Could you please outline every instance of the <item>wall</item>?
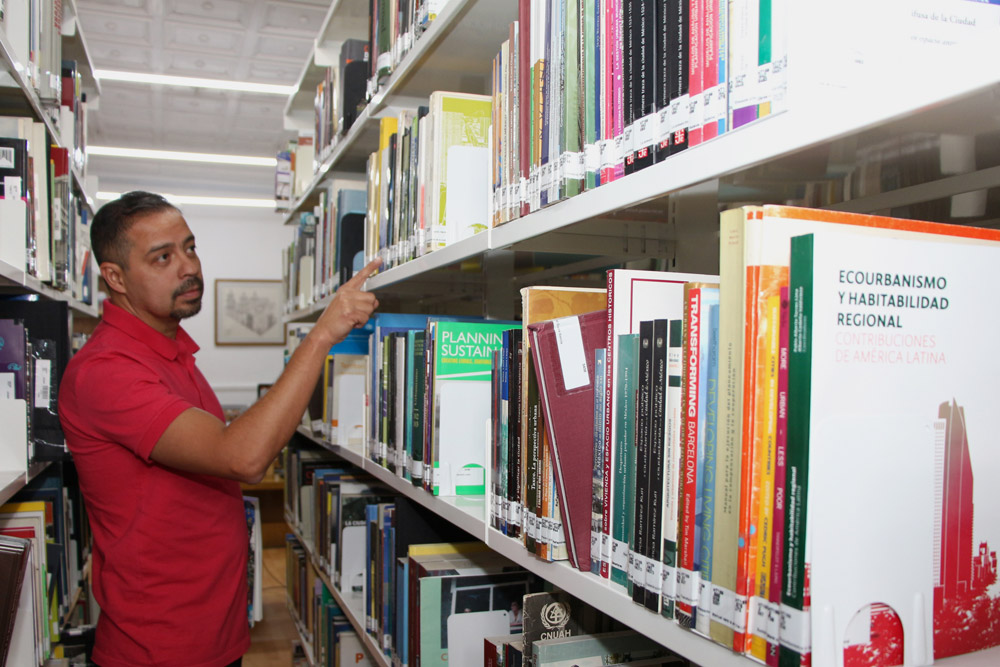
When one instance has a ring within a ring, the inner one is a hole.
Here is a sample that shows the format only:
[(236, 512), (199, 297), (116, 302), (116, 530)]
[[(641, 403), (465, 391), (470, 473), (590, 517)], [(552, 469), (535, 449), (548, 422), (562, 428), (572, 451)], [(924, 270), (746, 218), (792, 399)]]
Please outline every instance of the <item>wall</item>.
[(216, 279), (281, 279), (281, 249), (292, 242), (293, 228), (281, 225), (281, 217), (269, 209), (215, 207), (186, 205), (181, 207), (186, 219), (196, 238), (197, 249), (202, 261), (205, 285), (202, 312), (182, 324), (201, 348), (197, 356), (198, 366), (216, 392), (223, 406), (250, 404), (255, 398), (258, 383), (273, 383), (283, 366), (283, 346), (215, 346), (214, 322)]

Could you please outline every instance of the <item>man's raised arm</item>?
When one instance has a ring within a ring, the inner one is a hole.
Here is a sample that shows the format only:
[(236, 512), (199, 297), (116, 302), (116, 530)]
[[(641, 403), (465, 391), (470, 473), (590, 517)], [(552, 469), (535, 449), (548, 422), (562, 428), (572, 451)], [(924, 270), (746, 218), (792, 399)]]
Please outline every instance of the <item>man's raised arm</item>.
[(203, 410), (190, 408), (177, 417), (166, 429), (152, 450), (151, 458), (158, 463), (189, 472), (215, 475), (248, 483), (257, 483), (299, 424), (322, 370), (323, 362), (331, 347), (345, 338), (351, 330), (364, 325), (379, 304), (373, 293), (363, 291), (364, 282), (378, 269), (381, 260), (375, 259), (338, 289), (334, 297), (305, 339), (301, 342), (280, 376), (268, 392), (228, 426)]

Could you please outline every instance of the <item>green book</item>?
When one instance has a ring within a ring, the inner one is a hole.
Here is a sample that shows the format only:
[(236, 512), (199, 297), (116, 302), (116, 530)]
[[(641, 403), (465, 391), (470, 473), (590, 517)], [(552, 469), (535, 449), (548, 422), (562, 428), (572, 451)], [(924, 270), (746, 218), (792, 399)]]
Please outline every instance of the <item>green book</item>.
[(432, 490), (435, 495), (485, 495), (486, 460), (491, 414), (491, 390), (492, 352), (502, 348), (502, 332), (518, 325), (514, 322), (456, 322), (438, 321), (430, 323), (435, 330), (433, 338), (434, 373), (433, 416), (433, 471)]
[(583, 131), (581, 149), (584, 153), (585, 189), (597, 188), (600, 169), (599, 152), (597, 142), (598, 138), (597, 115), (597, 91), (599, 71), (597, 58), (598, 52), (596, 41), (599, 37), (597, 33), (598, 26), (595, 22), (595, 10), (602, 4), (594, 0), (582, 0), (581, 9), (583, 29), (581, 76), (584, 103), (580, 104)]
[(564, 27), (564, 35), (565, 47), (563, 55), (564, 67), (562, 71), (563, 82), (561, 99), (562, 107), (562, 120), (560, 150), (562, 181), (560, 192), (561, 196), (571, 197), (581, 192), (585, 173), (583, 162), (581, 134), (583, 130), (580, 117), (580, 98), (583, 91), (581, 84), (581, 24), (581, 0), (565, 0)]
[(615, 515), (613, 519), (612, 562), (611, 581), (631, 590), (629, 583), (630, 546), (633, 523), (633, 506), (635, 479), (636, 375), (639, 350), (639, 333), (619, 335), (619, 364), (616, 370), (618, 381), (617, 386), (618, 392), (614, 399), (617, 405), (616, 415), (617, 419), (615, 451), (615, 477), (613, 506)]

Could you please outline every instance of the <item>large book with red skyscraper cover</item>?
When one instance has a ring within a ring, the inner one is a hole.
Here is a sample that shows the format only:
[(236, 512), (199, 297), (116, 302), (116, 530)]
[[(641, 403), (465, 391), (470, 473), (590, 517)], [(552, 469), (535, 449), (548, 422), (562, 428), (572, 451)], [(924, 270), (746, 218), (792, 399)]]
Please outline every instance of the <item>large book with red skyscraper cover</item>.
[[(798, 665), (811, 650), (811, 665), (886, 665), (905, 652), (906, 664), (931, 664), (934, 660), (999, 644), (996, 544), (1000, 541), (1000, 488), (986, 482), (1000, 475), (1000, 459), (994, 438), (1000, 427), (997, 381), (1000, 358), (989, 353), (994, 344), (1000, 299), (994, 287), (1000, 264), (1000, 249), (994, 241), (960, 244), (931, 233), (916, 239), (889, 239), (864, 233), (860, 228), (843, 228), (795, 237), (791, 242), (791, 325), (786, 499), (785, 580), (782, 602), (781, 665)], [(812, 611), (802, 612), (807, 574)]]

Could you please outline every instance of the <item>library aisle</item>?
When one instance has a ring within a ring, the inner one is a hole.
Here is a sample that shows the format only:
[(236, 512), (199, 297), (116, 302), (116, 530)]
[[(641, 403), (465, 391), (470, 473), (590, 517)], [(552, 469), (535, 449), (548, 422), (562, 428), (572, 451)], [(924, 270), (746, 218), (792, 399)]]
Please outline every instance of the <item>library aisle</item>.
[(263, 550), (263, 584), (264, 618), (251, 629), (251, 646), (243, 659), (243, 667), (269, 667), (291, 664), (291, 641), (297, 638), (296, 630), (287, 607), (285, 585), (285, 547), (270, 547)]

